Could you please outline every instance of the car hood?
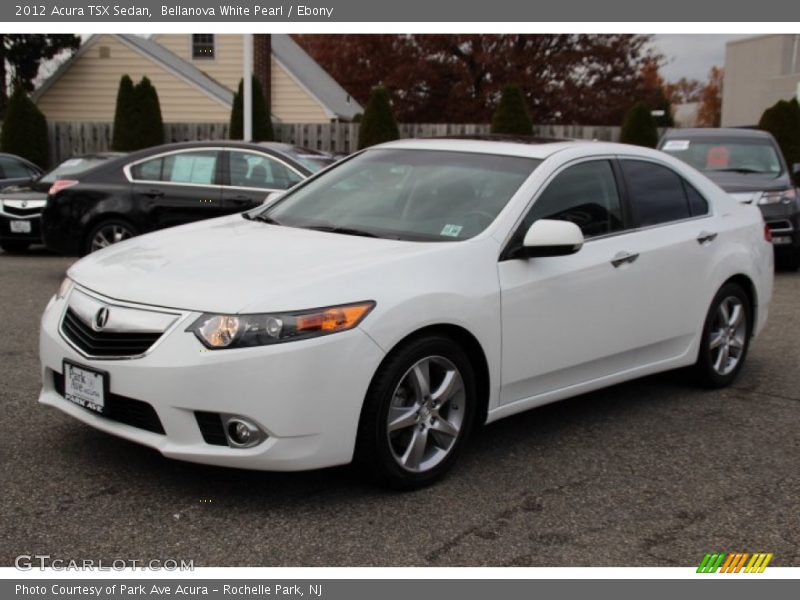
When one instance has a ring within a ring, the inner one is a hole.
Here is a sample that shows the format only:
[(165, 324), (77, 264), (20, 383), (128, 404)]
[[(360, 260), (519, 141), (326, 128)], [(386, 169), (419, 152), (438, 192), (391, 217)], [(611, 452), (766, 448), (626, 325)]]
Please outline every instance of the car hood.
[(31, 186), (10, 186), (0, 190), (0, 199), (5, 200), (19, 200), (21, 201), (46, 200), (47, 196), (47, 189), (42, 190), (38, 190)]
[(705, 171), (704, 174), (724, 190), (730, 193), (755, 192), (766, 191), (783, 190), (788, 188), (792, 185), (788, 177), (784, 174), (777, 176), (767, 174), (749, 173), (721, 172)]
[(203, 312), (240, 313), (292, 310), (372, 299), (369, 293), (385, 274), (392, 263), (414, 255), (445, 251), (456, 244), (411, 242), (360, 237), (272, 225), (245, 220), (240, 214), (174, 228), (137, 237), (94, 253), (77, 262), (67, 273), (79, 285), (111, 298), (131, 302)]

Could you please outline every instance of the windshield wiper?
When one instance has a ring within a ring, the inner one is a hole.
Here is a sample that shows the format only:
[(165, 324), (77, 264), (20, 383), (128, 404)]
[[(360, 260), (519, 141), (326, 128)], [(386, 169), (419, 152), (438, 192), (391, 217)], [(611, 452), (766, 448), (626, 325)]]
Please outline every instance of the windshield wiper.
[(731, 168), (713, 169), (708, 172), (733, 172), (746, 174), (749, 173), (770, 174), (770, 172), (761, 170), (748, 168), (737, 167), (735, 168)]
[(258, 221), (274, 225), (281, 225), (281, 223), (276, 220), (268, 215), (264, 214), (260, 214), (252, 215), (246, 212), (242, 214), (243, 218), (254, 221)]
[(308, 226), (304, 228), (318, 231), (365, 237), (378, 238), (379, 236), (373, 233), (356, 228), (324, 225), (319, 225), (315, 226)]

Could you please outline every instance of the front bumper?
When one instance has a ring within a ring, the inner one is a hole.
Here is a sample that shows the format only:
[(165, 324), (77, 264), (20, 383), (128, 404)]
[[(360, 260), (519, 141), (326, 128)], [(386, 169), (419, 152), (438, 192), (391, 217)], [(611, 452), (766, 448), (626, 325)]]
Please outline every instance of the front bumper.
[[(8, 242), (41, 243), (41, 219), (40, 215), (32, 217), (17, 217), (0, 212), (0, 241)], [(12, 230), (12, 223), (16, 222), (29, 224), (29, 231), (20, 232)]]
[[(351, 462), (362, 404), (372, 377), (385, 354), (361, 329), (308, 340), (254, 348), (207, 351), (193, 334), (183, 331), (200, 313), (185, 313), (179, 324), (167, 332), (145, 357), (123, 360), (88, 359), (67, 343), (58, 329), (67, 301), (52, 299), (42, 317), (40, 343), (42, 386), (39, 402), (53, 407), (98, 429), (159, 450), (166, 457), (214, 465), (265, 470), (305, 470)], [(146, 403), (151, 405), (164, 429), (162, 434), (108, 418), (66, 400), (55, 385), (65, 360), (109, 373), (109, 394)], [(196, 411), (241, 415), (255, 422), (269, 436), (257, 446), (246, 448), (207, 444), (197, 422)]]

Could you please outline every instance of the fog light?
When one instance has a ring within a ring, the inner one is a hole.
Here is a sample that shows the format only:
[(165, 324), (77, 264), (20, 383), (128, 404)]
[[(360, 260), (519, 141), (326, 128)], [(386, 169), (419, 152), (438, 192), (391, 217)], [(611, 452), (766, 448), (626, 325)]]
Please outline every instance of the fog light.
[(253, 423), (241, 417), (232, 417), (228, 419), (226, 426), (226, 433), (231, 446), (243, 448), (255, 446), (265, 439), (265, 434)]

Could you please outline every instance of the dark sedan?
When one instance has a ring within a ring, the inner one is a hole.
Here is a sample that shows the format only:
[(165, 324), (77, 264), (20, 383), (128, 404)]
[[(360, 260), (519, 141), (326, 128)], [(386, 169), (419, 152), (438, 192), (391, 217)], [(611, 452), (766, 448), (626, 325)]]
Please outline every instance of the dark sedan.
[(43, 213), (42, 236), (47, 248), (66, 255), (84, 255), (136, 235), (168, 227), (242, 211), (261, 204), (270, 193), (287, 189), (335, 161), (333, 157), (316, 151), (278, 143), (251, 143), (227, 141), (209, 141), (170, 144), (147, 149), (110, 161), (87, 172), (82, 176), (54, 182)]
[(84, 172), (111, 159), (125, 155), (121, 153), (106, 152), (85, 155), (68, 159), (55, 168), (27, 185), (17, 185), (4, 188), (0, 193), (0, 248), (7, 252), (23, 252), (32, 244), (41, 243), (41, 214), (51, 187), (57, 180), (77, 177)]

